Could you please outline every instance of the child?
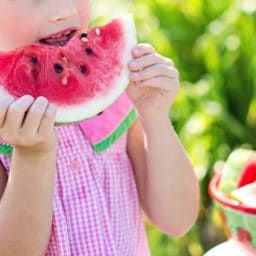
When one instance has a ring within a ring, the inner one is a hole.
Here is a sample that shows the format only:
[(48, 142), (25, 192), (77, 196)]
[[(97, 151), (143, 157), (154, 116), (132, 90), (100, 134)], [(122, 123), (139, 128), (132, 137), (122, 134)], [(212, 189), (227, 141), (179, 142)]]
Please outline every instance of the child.
[[(15, 100), (11, 98), (0, 98), (0, 137), (13, 146), (12, 158), (1, 155), (0, 180), (0, 254), (4, 256), (15, 255), (34, 256), (38, 255), (79, 256), (141, 256), (150, 255), (143, 222), (142, 210), (155, 225), (166, 234), (173, 236), (183, 235), (193, 224), (198, 213), (199, 193), (198, 184), (190, 163), (168, 119), (169, 108), (176, 94), (179, 85), (178, 72), (174, 67), (172, 61), (160, 56), (148, 43), (135, 46), (131, 54), (132, 60), (129, 64), (131, 79), (127, 92), (136, 108), (138, 116), (129, 128), (111, 146), (101, 153), (96, 152), (92, 146), (90, 132), (101, 131), (101, 125), (108, 129), (109, 122), (104, 119), (104, 113), (96, 118), (101, 121), (94, 126), (85, 121), (84, 126), (76, 124), (54, 128), (55, 109), (43, 96), (35, 99), (27, 95)], [(56, 33), (68, 28), (79, 28), (80, 24), (87, 25), (90, 11), (90, 0), (43, 0), (39, 1), (29, 0), (0, 0), (0, 50), (9, 50), (47, 38)], [(122, 103), (117, 108), (125, 110)]]

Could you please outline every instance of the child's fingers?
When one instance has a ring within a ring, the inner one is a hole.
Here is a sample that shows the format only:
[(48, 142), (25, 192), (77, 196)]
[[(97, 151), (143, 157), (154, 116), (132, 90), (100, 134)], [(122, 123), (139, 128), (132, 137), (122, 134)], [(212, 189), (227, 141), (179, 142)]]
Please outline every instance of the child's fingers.
[(50, 104), (49, 104), (42, 118), (39, 128), (38, 133), (43, 134), (49, 134), (54, 128), (56, 113), (56, 107), (54, 105)]
[(13, 97), (7, 97), (9, 96), (0, 98), (0, 127), (2, 127), (4, 125), (7, 113), (9, 106), (13, 101), (14, 103), (15, 98)]
[(23, 124), (22, 127), (22, 132), (24, 136), (31, 136), (35, 135), (38, 131), (42, 118), (47, 108), (48, 104), (48, 100), (44, 97), (38, 97), (30, 108), (27, 114)]
[(32, 104), (34, 100), (35, 99), (31, 96), (29, 94), (18, 99), (9, 105), (5, 122), (4, 126), (8, 128), (9, 131), (15, 132), (20, 128), (26, 112), (30, 107)]
[(148, 67), (155, 64), (163, 64), (171, 66), (174, 66), (174, 62), (171, 60), (160, 55), (156, 53), (150, 53), (152, 54), (145, 55), (141, 57), (137, 58), (133, 60), (129, 63), (129, 67), (131, 71), (136, 71), (144, 69), (146, 67)]
[(150, 87), (157, 88), (161, 89), (165, 91), (177, 91), (179, 87), (179, 81), (176, 79), (164, 76), (159, 76), (157, 77), (156, 77), (142, 81), (136, 83), (136, 86), (141, 87)]
[(178, 71), (174, 67), (168, 66), (164, 64), (158, 64), (148, 67), (141, 71), (133, 72), (130, 73), (130, 79), (134, 82), (136, 82), (148, 79), (159, 76), (166, 76), (172, 78), (177, 78), (178, 76)]
[(153, 53), (155, 52), (155, 50), (152, 45), (148, 44), (139, 44), (133, 48), (132, 51), (132, 56), (135, 58), (141, 57), (141, 56)]

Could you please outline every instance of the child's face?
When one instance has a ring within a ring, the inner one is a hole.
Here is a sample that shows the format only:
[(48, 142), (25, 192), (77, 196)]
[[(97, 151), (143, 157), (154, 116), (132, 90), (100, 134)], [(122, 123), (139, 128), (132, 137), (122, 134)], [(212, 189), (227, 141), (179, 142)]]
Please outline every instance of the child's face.
[(0, 0), (0, 51), (5, 51), (36, 42), (43, 38), (47, 38), (51, 35), (69, 28), (83, 29), (83, 30), (87, 29), (88, 22), (90, 17), (90, 0)]

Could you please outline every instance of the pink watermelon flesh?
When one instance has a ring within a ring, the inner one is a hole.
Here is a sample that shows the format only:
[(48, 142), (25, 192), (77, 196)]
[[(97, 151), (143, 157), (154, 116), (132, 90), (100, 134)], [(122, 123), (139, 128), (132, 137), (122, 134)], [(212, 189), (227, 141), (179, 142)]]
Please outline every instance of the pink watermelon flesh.
[(104, 26), (93, 28), (85, 33), (78, 32), (63, 46), (56, 46), (47, 44), (37, 43), (30, 45), (8, 52), (4, 52), (0, 53), (0, 89), (0, 97), (9, 94), (18, 97), (28, 94), (34, 97), (45, 96), (49, 101), (57, 106), (57, 112), (56, 123), (62, 123), (77, 122), (94, 116), (110, 105), (117, 99), (127, 86), (129, 81), (129, 77), (127, 65), (131, 57), (131, 49), (136, 43), (136, 36), (134, 23), (131, 15), (126, 17), (113, 20)]
[(247, 185), (256, 181), (256, 154), (253, 154), (253, 155), (244, 166), (241, 172), (241, 174), (238, 180), (237, 186), (238, 188)]

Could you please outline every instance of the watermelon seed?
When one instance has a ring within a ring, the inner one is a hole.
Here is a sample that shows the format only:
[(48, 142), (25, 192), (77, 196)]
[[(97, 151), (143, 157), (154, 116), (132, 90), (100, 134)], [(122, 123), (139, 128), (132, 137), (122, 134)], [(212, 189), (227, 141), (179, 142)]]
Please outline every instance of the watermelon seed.
[(67, 77), (63, 77), (61, 81), (62, 85), (67, 85), (68, 80)]
[(81, 38), (87, 38), (87, 33), (82, 33), (81, 36)]
[(82, 41), (84, 42), (88, 42), (87, 33), (82, 33), (81, 36), (80, 36)]
[(38, 63), (38, 59), (35, 57), (31, 57), (31, 63), (35, 64)]
[(103, 111), (102, 111), (98, 113), (97, 116), (99, 116), (103, 114)]
[(54, 63), (54, 68), (56, 73), (61, 73), (63, 70), (63, 68), (60, 64), (56, 63), (55, 65)]
[(80, 69), (81, 73), (84, 74), (87, 72), (87, 68), (85, 66), (81, 66)]
[(86, 38), (82, 38), (81, 40), (86, 43), (90, 41)]
[(63, 62), (67, 64), (68, 62), (67, 58), (64, 56), (62, 58)]
[(88, 55), (92, 55), (93, 54), (93, 50), (90, 48), (86, 48), (86, 52)]
[(96, 27), (95, 32), (98, 37), (101, 33), (100, 29), (98, 28), (97, 29)]

